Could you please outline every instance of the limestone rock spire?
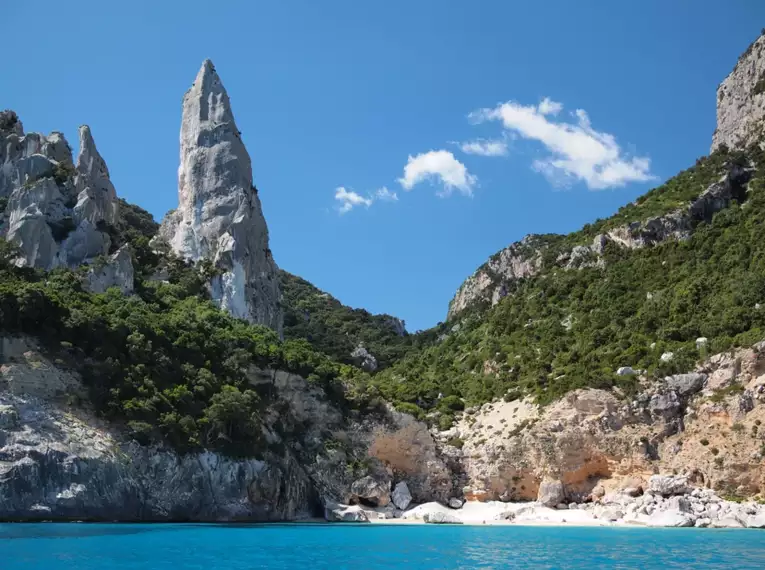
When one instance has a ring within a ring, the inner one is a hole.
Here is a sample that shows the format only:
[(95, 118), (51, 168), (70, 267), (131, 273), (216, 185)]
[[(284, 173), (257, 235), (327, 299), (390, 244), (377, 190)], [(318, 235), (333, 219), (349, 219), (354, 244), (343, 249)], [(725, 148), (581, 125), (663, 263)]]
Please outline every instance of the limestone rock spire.
[(270, 253), (268, 231), (257, 192), (253, 186), (251, 161), (236, 125), (227, 93), (211, 61), (205, 59), (192, 86), (184, 95), (180, 142), (180, 162), (178, 180), (179, 206), (164, 220), (160, 234), (180, 257), (194, 261), (210, 259), (220, 273), (211, 280), (212, 299), (234, 316), (271, 327), (281, 334), (283, 316), (279, 305), (280, 293), (276, 266)]
[(79, 129), (80, 148), (75, 169), (76, 173), (75, 186), (78, 196), (77, 203), (74, 209), (76, 221), (87, 220), (94, 224), (102, 221), (112, 225), (116, 223), (117, 215), (117, 200), (116, 191), (110, 179), (109, 172), (105, 162), (98, 151), (88, 125), (82, 125)]

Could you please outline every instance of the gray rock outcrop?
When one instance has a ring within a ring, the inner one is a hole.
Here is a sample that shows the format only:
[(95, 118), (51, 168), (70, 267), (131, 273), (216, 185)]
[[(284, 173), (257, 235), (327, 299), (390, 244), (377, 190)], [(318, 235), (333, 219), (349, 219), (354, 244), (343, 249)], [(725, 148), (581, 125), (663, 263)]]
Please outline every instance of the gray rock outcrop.
[(37, 133), (24, 134), (22, 124), (11, 110), (0, 113), (0, 197), (7, 198), (7, 205), (0, 217), (0, 235), (17, 246), (20, 253), (16, 265), (50, 269), (63, 266), (74, 267), (108, 253), (111, 242), (106, 226), (115, 224), (117, 214), (116, 194), (104, 161), (98, 152), (88, 126), (80, 127), (80, 148), (76, 169), (73, 165), (70, 147), (62, 135), (55, 132), (48, 136)]
[(406, 328), (405, 321), (396, 317), (388, 316), (386, 318), (386, 324), (399, 336), (406, 336), (407, 332)]
[(368, 372), (374, 372), (378, 367), (378, 363), (376, 357), (369, 352), (361, 343), (351, 352), (351, 357), (356, 365)]
[(111, 225), (116, 224), (118, 209), (118, 203), (115, 189), (110, 179), (109, 172), (105, 162), (97, 150), (90, 129), (86, 124), (79, 128), (80, 149), (75, 169), (75, 189), (77, 193), (77, 202), (74, 208), (74, 216), (76, 221), (81, 222), (86, 220), (93, 224), (104, 222)]
[(211, 296), (216, 303), (234, 316), (271, 327), (281, 334), (283, 316), (279, 305), (280, 291), (277, 270), (269, 248), (268, 232), (257, 191), (253, 185), (251, 161), (235, 122), (227, 93), (211, 61), (205, 60), (192, 86), (183, 97), (183, 114), (180, 134), (179, 207), (164, 219), (159, 234), (181, 258), (193, 261), (210, 260), (218, 271), (211, 281)]
[(743, 148), (758, 141), (765, 131), (765, 36), (761, 35), (758, 39), (754, 41), (740, 57), (733, 70), (717, 88), (717, 125), (713, 137), (711, 152), (715, 151), (723, 144), (732, 149)]
[(537, 501), (546, 506), (553, 507), (565, 501), (566, 496), (564, 487), (561, 481), (552, 479), (545, 479), (540, 483)]
[[(595, 236), (589, 245), (577, 245), (560, 253), (556, 259), (556, 264), (567, 270), (576, 270), (591, 267), (603, 267), (605, 263), (604, 252), (608, 244), (628, 249), (638, 249), (655, 246), (671, 240), (686, 241), (698, 223), (711, 221), (714, 214), (730, 206), (733, 201), (744, 202), (753, 171), (750, 167), (731, 162), (725, 165), (725, 172), (718, 181), (710, 185), (685, 206), (666, 214), (615, 227)], [(515, 281), (537, 275), (542, 268), (542, 256), (549, 243), (543, 236), (530, 235), (494, 255), (461, 285), (450, 304), (447, 319), (453, 319), (468, 307), (482, 304), (495, 305), (507, 295)]]
[(395, 486), (391, 496), (393, 504), (399, 509), (404, 510), (408, 507), (412, 500), (412, 496), (405, 481), (400, 481)]
[(451, 497), (448, 502), (448, 506), (453, 509), (461, 509), (465, 503), (464, 499), (455, 497)]
[(468, 307), (479, 301), (488, 302), (495, 306), (507, 293), (507, 286), (514, 281), (536, 275), (541, 268), (541, 251), (544, 247), (543, 241), (540, 236), (529, 235), (519, 242), (513, 244), (495, 254), (482, 266), (478, 269), (462, 284), (449, 304), (448, 319), (453, 318)]
[(665, 497), (670, 496), (687, 494), (690, 491), (688, 483), (687, 477), (683, 476), (676, 476), (654, 475), (650, 477), (648, 484), (648, 490), (654, 493)]
[(35, 343), (26, 338), (0, 338), (0, 502), (0, 519), (21, 520), (130, 520), (153, 521), (180, 520), (289, 520), (317, 513), (319, 505), (313, 481), (289, 450), (280, 455), (269, 452), (261, 459), (237, 459), (207, 450), (181, 455), (172, 450), (155, 446), (143, 446), (127, 439), (97, 419), (86, 408), (70, 408), (66, 401), (84, 397), (84, 389), (75, 375), (58, 368), (40, 353)]
[(681, 397), (687, 397), (700, 391), (703, 387), (706, 381), (706, 375), (702, 373), (688, 373), (686, 374), (680, 374), (666, 377), (664, 381), (669, 389), (677, 393)]
[(383, 507), (387, 505), (391, 502), (390, 489), (390, 480), (382, 476), (368, 475), (355, 481), (351, 487), (351, 493), (355, 501), (371, 506), (378, 507)]
[(112, 255), (104, 260), (97, 260), (89, 269), (84, 279), (83, 286), (86, 290), (95, 293), (103, 293), (111, 287), (117, 287), (125, 295), (131, 295), (134, 290), (134, 270), (129, 246), (125, 245)]

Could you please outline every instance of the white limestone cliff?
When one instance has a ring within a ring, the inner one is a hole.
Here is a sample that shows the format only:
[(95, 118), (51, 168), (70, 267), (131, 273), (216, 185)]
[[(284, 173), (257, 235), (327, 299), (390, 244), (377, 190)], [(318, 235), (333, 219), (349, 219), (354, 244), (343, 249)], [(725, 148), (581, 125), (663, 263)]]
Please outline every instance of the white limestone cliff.
[(83, 286), (86, 290), (95, 293), (102, 293), (112, 287), (117, 287), (125, 296), (134, 293), (134, 270), (129, 245), (124, 245), (112, 255), (103, 261), (99, 260), (90, 267), (84, 279)]
[(271, 327), (281, 334), (283, 316), (279, 305), (280, 293), (277, 270), (269, 248), (268, 232), (257, 191), (253, 185), (251, 162), (236, 125), (228, 96), (211, 61), (205, 60), (193, 85), (183, 98), (183, 115), (180, 136), (179, 207), (163, 220), (160, 235), (180, 257), (192, 261), (211, 260), (219, 273), (211, 281), (211, 294), (216, 303), (234, 316)]
[(117, 202), (115, 189), (110, 179), (109, 172), (105, 162), (97, 150), (90, 129), (86, 124), (79, 128), (80, 147), (76, 167), (75, 188), (78, 193), (77, 202), (74, 208), (75, 217), (78, 221), (87, 220), (93, 223), (103, 222), (114, 224), (117, 218)]
[(116, 223), (117, 213), (116, 194), (104, 161), (98, 152), (88, 126), (80, 127), (80, 148), (76, 169), (73, 165), (71, 150), (62, 134), (54, 132), (47, 136), (37, 133), (24, 134), (21, 122), (13, 111), (3, 111), (0, 115), (0, 197), (8, 201), (5, 210), (0, 216), (0, 235), (16, 245), (20, 253), (16, 265), (50, 269), (63, 266), (74, 267), (108, 253), (112, 241), (104, 226)]
[(765, 132), (765, 35), (760, 35), (741, 56), (733, 70), (717, 88), (717, 125), (713, 137), (711, 151), (716, 151), (723, 143), (730, 149), (743, 148), (758, 141)]

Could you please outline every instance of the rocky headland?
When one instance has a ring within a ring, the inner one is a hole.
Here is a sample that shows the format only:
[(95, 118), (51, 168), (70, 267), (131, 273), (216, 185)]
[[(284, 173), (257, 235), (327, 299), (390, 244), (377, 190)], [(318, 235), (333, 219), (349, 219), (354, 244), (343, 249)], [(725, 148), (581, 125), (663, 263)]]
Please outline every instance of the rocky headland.
[[(554, 311), (543, 331), (534, 318), (507, 332), (494, 311), (518, 303), (559, 303), (553, 287), (523, 298), (518, 292), (520, 284), (604, 269), (638, 253), (658, 252), (680, 266), (679, 247), (722, 218), (723, 229), (709, 239), (724, 244), (725, 231), (762, 193), (764, 37), (755, 41), (719, 88), (712, 160), (678, 176), (676, 200), (664, 203), (648, 195), (589, 232), (574, 236), (531, 236), (500, 251), (463, 283), (449, 306), (448, 322), (411, 340), (401, 320), (349, 309), (309, 284), (279, 270), (273, 258), (250, 159), (234, 120), (229, 98), (211, 61), (206, 60), (183, 99), (177, 208), (157, 227), (120, 201), (88, 127), (81, 127), (77, 161), (62, 134), (26, 133), (13, 110), (0, 113), (0, 345), (0, 520), (189, 521), (277, 521), (322, 518), (329, 521), (449, 524), (550, 524), (765, 528), (765, 340), (758, 320), (742, 331), (736, 325), (760, 309), (756, 279), (733, 313), (714, 316), (727, 324), (714, 343), (685, 321), (651, 337), (654, 322), (681, 314), (701, 298), (702, 279), (670, 301), (640, 292), (652, 312), (641, 313), (640, 346), (619, 346), (620, 364), (605, 371), (598, 360), (583, 378), (576, 367), (589, 356), (578, 352), (559, 375), (551, 365), (565, 346), (542, 353), (542, 335), (575, 333), (579, 324), (568, 310)], [(437, 347), (451, 358), (449, 371), (468, 379), (471, 391), (461, 391), (447, 374), (421, 394), (407, 384), (417, 368), (426, 368)], [(563, 298), (602, 286), (610, 297), (630, 294), (636, 276), (609, 289), (601, 273), (568, 289)], [(517, 353), (480, 331), (459, 345), (466, 328), (488, 321), (508, 338), (524, 336)], [(78, 339), (99, 329), (116, 347)], [(162, 311), (174, 313), (170, 323), (151, 322)], [(223, 329), (225, 333), (212, 348), (205, 343)], [(407, 356), (403, 370), (385, 371)], [(555, 381), (567, 387), (565, 393), (551, 391)], [(612, 340), (600, 334), (595, 350)], [(119, 313), (111, 322), (101, 308)], [(756, 228), (759, 218), (740, 223)]]

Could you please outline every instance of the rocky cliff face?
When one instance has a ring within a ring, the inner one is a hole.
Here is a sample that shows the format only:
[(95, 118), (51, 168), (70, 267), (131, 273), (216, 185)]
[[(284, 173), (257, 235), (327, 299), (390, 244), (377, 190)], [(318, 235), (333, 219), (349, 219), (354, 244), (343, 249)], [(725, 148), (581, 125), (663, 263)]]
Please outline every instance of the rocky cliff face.
[[(239, 459), (204, 450), (181, 454), (169, 448), (141, 445), (127, 437), (120, 426), (102, 422), (89, 410), (85, 391), (78, 374), (45, 356), (35, 340), (25, 337), (0, 337), (0, 519), (15, 520), (226, 520), (290, 520), (318, 515), (340, 503), (370, 503), (375, 488), (383, 507), (395, 481), (408, 480), (416, 501), (448, 500), (453, 493), (451, 473), (437, 452), (435, 441), (425, 425), (395, 411), (355, 418), (345, 416), (322, 390), (297, 375), (277, 370), (251, 369), (247, 378), (253, 387), (270, 392), (273, 396), (262, 416), (262, 429), (270, 449), (258, 458)], [(370, 481), (366, 487), (358, 481)]]
[(37, 133), (24, 134), (23, 126), (13, 111), (3, 111), (0, 115), (0, 197), (8, 200), (4, 212), (0, 213), (0, 235), (19, 247), (20, 254), (16, 265), (50, 269), (63, 266), (74, 267), (108, 253), (111, 243), (107, 228), (115, 222), (117, 214), (116, 194), (104, 161), (97, 150), (88, 126), (80, 127), (80, 150), (75, 168), (72, 159), (71, 150), (63, 135), (55, 132), (48, 136)]
[(234, 316), (271, 327), (281, 333), (283, 317), (279, 304), (280, 296), (277, 268), (269, 249), (268, 232), (257, 191), (253, 185), (251, 162), (236, 125), (228, 96), (211, 61), (205, 60), (192, 87), (184, 96), (182, 124), (180, 134), (179, 207), (163, 221), (160, 235), (180, 257), (194, 261), (205, 259), (212, 261), (219, 273), (211, 280), (211, 291), (214, 301)]
[(536, 275), (542, 266), (541, 252), (545, 248), (540, 236), (529, 235), (519, 242), (513, 244), (494, 255), (461, 285), (450, 304), (447, 319), (452, 318), (470, 306), (480, 301), (489, 302), (494, 305), (507, 294), (508, 285), (516, 280)]
[[(687, 240), (697, 223), (710, 222), (714, 214), (730, 206), (735, 201), (742, 202), (747, 198), (748, 185), (753, 173), (752, 167), (730, 161), (724, 166), (725, 173), (686, 205), (666, 214), (617, 226), (595, 236), (591, 243), (567, 248), (556, 256), (555, 266), (568, 270), (604, 265), (603, 253), (609, 243), (627, 249), (637, 249), (656, 246), (670, 240)], [(513, 282), (538, 275), (543, 269), (542, 259), (545, 252), (550, 246), (550, 240), (542, 236), (530, 235), (497, 253), (462, 284), (450, 304), (447, 318), (452, 319), (468, 308), (482, 303), (493, 307), (510, 292)]]
[(323, 451), (324, 431), (338, 427), (343, 416), (327, 402), (320, 390), (311, 387), (299, 376), (277, 371), (251, 371), (252, 383), (267, 383), (279, 395), (265, 417), (264, 435), (276, 444), (281, 437), (269, 427), (280, 421), (285, 431), (295, 431), (294, 440), (280, 452), (269, 452), (261, 459), (237, 459), (206, 451), (181, 455), (168, 448), (147, 447), (125, 438), (118, 426), (102, 423), (85, 406), (72, 404), (87, 401), (78, 375), (46, 359), (33, 339), (22, 337), (0, 338), (0, 519), (185, 520), (287, 520), (318, 514), (321, 506), (317, 489), (326, 490), (332, 485), (342, 487), (342, 474), (348, 472), (346, 457), (332, 464), (339, 473), (318, 467), (321, 463), (312, 459)]
[(643, 378), (641, 392), (628, 400), (618, 392), (591, 389), (574, 391), (561, 400), (545, 408), (539, 408), (529, 401), (495, 402), (467, 410), (456, 427), (437, 436), (444, 445), (458, 437), (464, 444), (459, 453), (465, 474), (465, 497), (480, 500), (543, 500), (555, 487), (558, 497), (553, 503), (588, 500), (627, 488), (648, 488), (648, 479), (652, 473), (683, 473), (696, 485), (712, 488), (723, 494), (745, 497), (765, 494), (765, 431), (760, 432), (765, 413), (765, 342), (754, 347), (712, 356), (691, 373), (670, 376), (658, 381)]
[(765, 131), (765, 34), (754, 41), (739, 59), (734, 69), (719, 86), (717, 92), (717, 125), (713, 137), (711, 150), (714, 151), (724, 144), (730, 149), (743, 148), (759, 141)]

